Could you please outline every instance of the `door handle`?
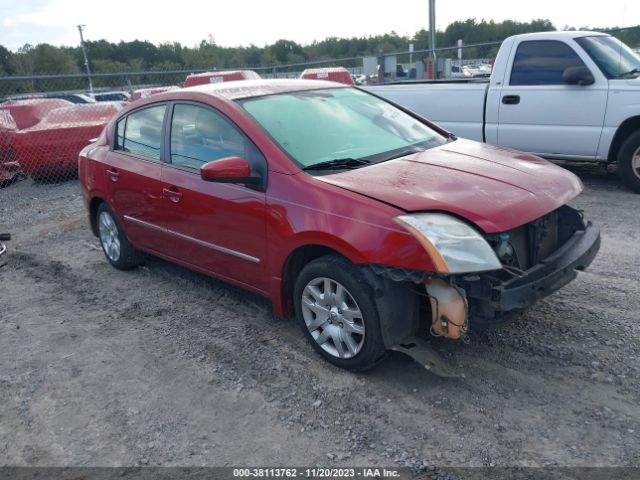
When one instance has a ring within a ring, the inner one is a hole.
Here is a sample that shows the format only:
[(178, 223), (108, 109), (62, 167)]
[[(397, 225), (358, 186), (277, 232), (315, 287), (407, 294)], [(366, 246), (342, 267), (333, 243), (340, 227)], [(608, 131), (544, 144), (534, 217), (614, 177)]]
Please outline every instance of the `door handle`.
[(182, 199), (182, 193), (178, 191), (177, 192), (177, 187), (171, 187), (169, 188), (163, 188), (163, 196), (169, 198), (172, 202), (177, 203)]
[(119, 173), (117, 169), (107, 169), (107, 173), (110, 177), (113, 182), (117, 181), (119, 177)]
[(506, 105), (512, 105), (519, 104), (520, 102), (520, 96), (518, 95), (506, 95), (502, 97), (502, 103)]

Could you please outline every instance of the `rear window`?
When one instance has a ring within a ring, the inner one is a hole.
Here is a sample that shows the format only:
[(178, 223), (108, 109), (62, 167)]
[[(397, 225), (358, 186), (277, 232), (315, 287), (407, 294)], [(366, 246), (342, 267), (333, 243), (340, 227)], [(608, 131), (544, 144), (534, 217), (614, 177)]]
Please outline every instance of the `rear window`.
[(159, 162), (162, 139), (162, 128), (166, 105), (157, 105), (133, 112), (117, 123), (117, 135), (114, 150), (120, 150), (145, 159)]

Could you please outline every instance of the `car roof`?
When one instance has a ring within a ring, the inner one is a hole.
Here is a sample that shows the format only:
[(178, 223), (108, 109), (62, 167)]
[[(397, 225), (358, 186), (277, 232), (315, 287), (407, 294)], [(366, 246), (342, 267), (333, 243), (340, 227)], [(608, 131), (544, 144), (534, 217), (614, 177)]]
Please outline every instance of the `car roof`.
[(331, 67), (313, 68), (305, 69), (302, 74), (324, 73), (325, 72), (330, 73), (334, 73), (338, 72), (341, 73), (345, 72), (349, 73), (349, 71), (344, 67), (339, 66), (337, 67)]
[(519, 37), (536, 38), (545, 39), (578, 38), (586, 36), (609, 36), (608, 34), (600, 32), (594, 31), (566, 30), (568, 31), (553, 31), (537, 32), (515, 35), (508, 38)]
[(174, 95), (180, 92), (198, 92), (223, 97), (229, 100), (235, 100), (253, 97), (310, 90), (315, 90), (327, 88), (346, 88), (346, 85), (328, 81), (293, 79), (265, 79), (261, 80), (243, 80), (212, 84), (199, 85), (170, 92)]
[(197, 73), (193, 73), (187, 76), (192, 78), (218, 76), (227, 76), (241, 74), (250, 76), (254, 78), (259, 78), (259, 75), (255, 71), (251, 70), (215, 70), (213, 71), (201, 72)]

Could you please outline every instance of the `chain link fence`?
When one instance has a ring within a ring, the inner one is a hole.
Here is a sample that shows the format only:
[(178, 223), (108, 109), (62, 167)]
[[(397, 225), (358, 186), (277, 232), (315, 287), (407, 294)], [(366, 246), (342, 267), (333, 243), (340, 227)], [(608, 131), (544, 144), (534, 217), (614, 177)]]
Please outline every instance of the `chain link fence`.
[[(116, 113), (130, 102), (173, 88), (182, 87), (189, 75), (206, 73), (206, 70), (174, 70), (91, 74), (93, 90), (89, 90), (89, 77), (85, 74), (24, 76), (0, 77), (0, 188), (26, 178), (48, 183), (64, 181), (76, 176), (78, 153), (93, 139), (99, 136), (103, 128)], [(314, 67), (345, 66), (355, 73), (361, 72), (362, 57), (348, 59), (330, 60), (268, 67), (259, 67), (251, 70), (262, 78), (299, 78), (303, 69)], [(220, 71), (211, 76), (204, 75), (197, 83), (224, 81), (223, 74), (229, 71)], [(225, 80), (235, 80), (240, 79), (235, 75)], [(255, 78), (256, 74), (242, 77)]]
[[(110, 73), (79, 74), (0, 77), (0, 188), (29, 177), (38, 182), (58, 182), (77, 176), (77, 162), (79, 151), (100, 134), (107, 122), (129, 102), (167, 89), (182, 87), (190, 74), (203, 74), (207, 70), (172, 70)], [(298, 78), (306, 68), (345, 67), (355, 80), (360, 82), (413, 81), (428, 78), (465, 78), (488, 77), (490, 73), (489, 59), (495, 56), (501, 42), (487, 42), (480, 44), (460, 45), (429, 50), (406, 51), (380, 54), (369, 58), (378, 68), (376, 74), (364, 75), (363, 66), (367, 61), (361, 56), (254, 68), (249, 68), (262, 78)], [(223, 71), (211, 76), (200, 76), (207, 81), (224, 81)], [(433, 76), (427, 76), (431, 67)]]
[(99, 136), (107, 122), (130, 101), (162, 91), (169, 87), (181, 86), (190, 71), (169, 71), (165, 72), (128, 72), (113, 74), (92, 74), (93, 91), (88, 90), (89, 79), (86, 74), (0, 77), (0, 153), (0, 188), (28, 177), (37, 182), (60, 182), (77, 176), (78, 153), (93, 139)]

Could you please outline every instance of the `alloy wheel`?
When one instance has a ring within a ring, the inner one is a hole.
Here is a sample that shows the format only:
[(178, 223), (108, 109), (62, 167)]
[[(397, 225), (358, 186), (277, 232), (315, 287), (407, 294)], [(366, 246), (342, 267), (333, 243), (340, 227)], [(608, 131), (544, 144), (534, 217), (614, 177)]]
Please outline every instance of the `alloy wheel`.
[(631, 164), (633, 173), (638, 177), (640, 177), (640, 148), (636, 149), (632, 156)]
[(104, 211), (100, 214), (98, 223), (100, 240), (106, 255), (113, 262), (117, 262), (120, 257), (121, 248), (118, 228), (112, 216), (107, 212)]
[(324, 351), (335, 357), (343, 359), (351, 358), (358, 354), (364, 345), (365, 333), (365, 327), (363, 315), (351, 293), (341, 284), (334, 280), (326, 277), (317, 277), (307, 283), (302, 293), (301, 304), (304, 321), (312, 337)]

